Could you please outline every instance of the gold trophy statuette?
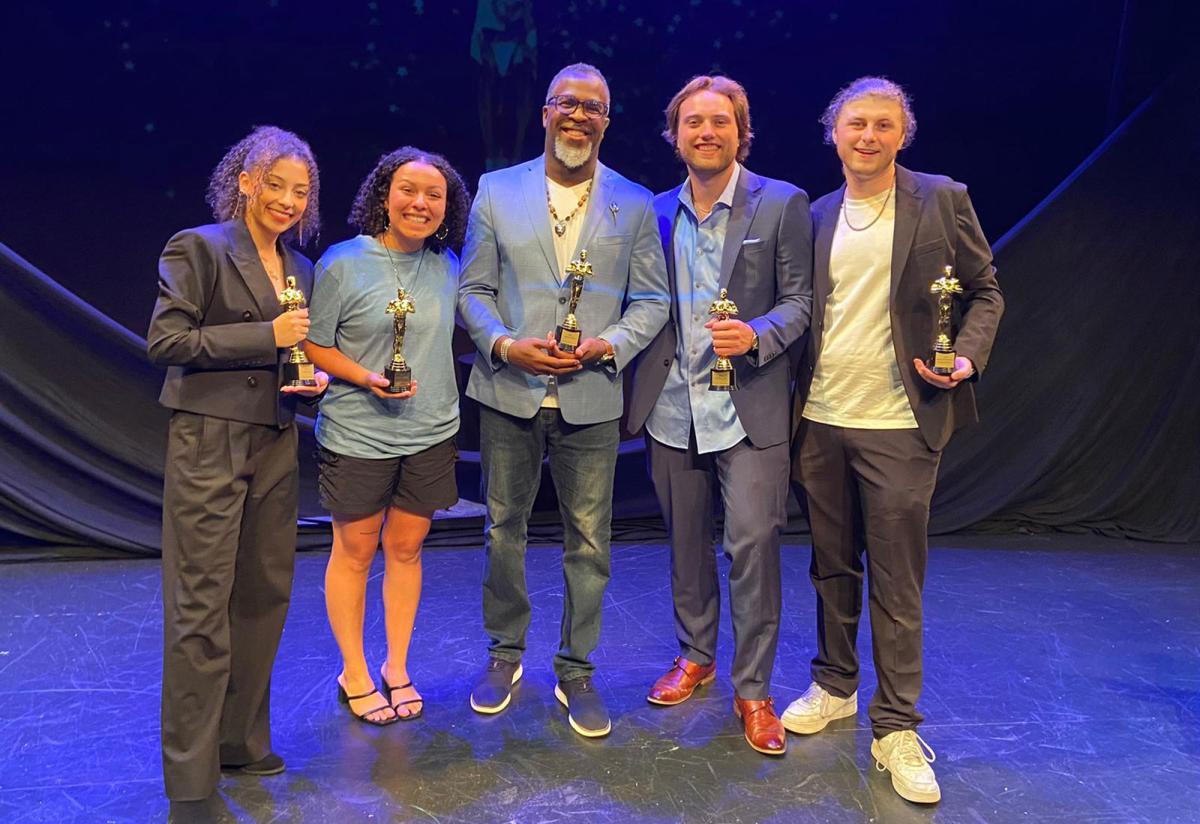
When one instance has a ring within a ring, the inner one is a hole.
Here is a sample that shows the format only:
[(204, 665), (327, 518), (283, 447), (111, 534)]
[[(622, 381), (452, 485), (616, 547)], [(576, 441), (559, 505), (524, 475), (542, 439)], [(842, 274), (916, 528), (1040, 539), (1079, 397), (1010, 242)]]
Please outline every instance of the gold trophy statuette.
[(956, 354), (951, 337), (951, 317), (954, 296), (962, 293), (963, 289), (958, 279), (953, 276), (953, 268), (947, 264), (944, 268), (944, 275), (933, 282), (930, 287), (930, 293), (937, 296), (938, 306), (937, 328), (930, 357), (926, 360), (932, 372), (939, 375), (949, 375), (954, 373)]
[(392, 360), (384, 371), (384, 376), (389, 382), (386, 392), (396, 394), (408, 391), (411, 387), (412, 379), (411, 369), (401, 354), (406, 328), (406, 315), (416, 311), (412, 299), (402, 287), (397, 291), (397, 298), (389, 302), (385, 311), (394, 317), (394, 335)]
[[(710, 380), (709, 391), (729, 392), (737, 390), (736, 376), (732, 362), (727, 357), (719, 356), (710, 373)], [(720, 322), (738, 315), (738, 309), (734, 301), (728, 298), (728, 289), (721, 288), (718, 299), (712, 302), (708, 314)]]
[(570, 292), (568, 312), (561, 325), (557, 326), (555, 333), (555, 340), (559, 349), (567, 353), (574, 353), (582, 340), (582, 333), (575, 314), (586, 279), (593, 275), (593, 267), (587, 260), (588, 254), (586, 249), (581, 249), (579, 259), (567, 264), (566, 271), (570, 278)]
[[(292, 387), (317, 387), (314, 365), (309, 361), (300, 345), (292, 345), (287, 361), (283, 364), (283, 386)], [(306, 300), (302, 291), (297, 287), (295, 277), (287, 276), (285, 289), (279, 293), (278, 300), (286, 311), (296, 311), (306, 306)]]

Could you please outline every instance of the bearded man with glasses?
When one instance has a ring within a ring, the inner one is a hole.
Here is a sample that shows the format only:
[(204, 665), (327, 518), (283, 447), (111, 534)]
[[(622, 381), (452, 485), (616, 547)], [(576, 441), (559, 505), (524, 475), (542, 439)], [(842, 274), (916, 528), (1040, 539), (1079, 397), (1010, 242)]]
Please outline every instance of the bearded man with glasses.
[[(554, 661), (557, 699), (567, 708), (571, 728), (585, 737), (604, 736), (612, 729), (607, 709), (592, 683), (594, 667), (589, 658), (598, 643), (602, 598), (609, 578), (612, 492), (623, 407), (622, 370), (655, 337), (668, 318), (669, 296), (665, 263), (650, 192), (599, 163), (597, 151), (609, 124), (610, 98), (606, 80), (596, 67), (581, 63), (564, 67), (551, 81), (541, 115), (546, 134), (543, 157), (483, 176), (469, 217), (460, 284), (459, 309), (477, 350), (466, 394), (479, 403), (483, 490), (488, 510), (485, 532), (484, 627), (490, 639), (488, 663), (473, 689), (469, 703), (475, 711), (490, 715), (504, 710), (521, 675), (530, 611), (524, 566), (528, 520), (540, 483), (543, 456), (547, 454), (564, 527), (563, 568), (566, 588), (560, 642)], [(569, 312), (572, 282), (567, 270), (590, 270), (575, 312), (582, 337), (572, 353), (560, 349), (553, 334)]]

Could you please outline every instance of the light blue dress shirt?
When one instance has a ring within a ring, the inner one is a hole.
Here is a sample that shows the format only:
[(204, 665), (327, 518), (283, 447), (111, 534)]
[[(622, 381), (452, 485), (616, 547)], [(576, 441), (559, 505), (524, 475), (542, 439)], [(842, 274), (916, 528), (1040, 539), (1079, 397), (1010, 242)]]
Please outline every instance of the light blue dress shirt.
[(676, 312), (678, 336), (676, 356), (661, 393), (646, 423), (649, 434), (662, 444), (681, 449), (688, 449), (690, 434), (694, 427), (698, 452), (702, 454), (727, 450), (747, 436), (739, 421), (730, 392), (709, 392), (710, 372), (716, 360), (710, 331), (703, 327), (710, 319), (709, 308), (718, 295), (721, 263), (733, 196), (741, 171), (739, 163), (708, 217), (698, 221), (689, 186), (685, 183), (679, 194), (680, 207), (676, 214), (672, 233), (676, 283)]

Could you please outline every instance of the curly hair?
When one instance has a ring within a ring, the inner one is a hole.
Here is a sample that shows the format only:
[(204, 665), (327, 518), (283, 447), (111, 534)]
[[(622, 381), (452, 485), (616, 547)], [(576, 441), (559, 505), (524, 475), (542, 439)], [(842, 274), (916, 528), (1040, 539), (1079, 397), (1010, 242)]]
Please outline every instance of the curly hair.
[[(216, 220), (223, 222), (245, 213), (249, 202), (258, 197), (265, 177), (277, 161), (283, 158), (295, 158), (306, 166), (309, 174), (309, 192), (306, 209), (297, 224), (284, 233), (285, 240), (299, 239), (301, 245), (316, 238), (320, 229), (319, 204), (320, 180), (317, 163), (309, 145), (294, 133), (272, 126), (256, 126), (251, 133), (230, 148), (214, 169), (209, 181), (206, 198)], [(240, 192), (238, 178), (243, 170), (251, 177), (253, 189), (248, 197)]]
[(693, 95), (706, 90), (725, 95), (731, 102), (738, 131), (738, 148), (735, 159), (741, 163), (748, 157), (754, 134), (751, 127), (748, 97), (744, 87), (739, 83), (728, 77), (720, 75), (714, 76), (699, 75), (693, 78), (676, 93), (665, 110), (666, 128), (662, 133), (663, 138), (678, 152), (677, 141), (680, 111), (684, 102)]
[(878, 76), (864, 76), (853, 81), (839, 91), (834, 97), (818, 121), (824, 125), (824, 143), (834, 145), (833, 132), (842, 108), (852, 101), (865, 97), (874, 97), (896, 102), (901, 108), (903, 121), (904, 137), (900, 149), (910, 146), (917, 132), (917, 121), (913, 112), (910, 97), (900, 85), (884, 77)]
[(387, 203), (393, 176), (400, 167), (408, 163), (417, 162), (432, 166), (442, 174), (447, 184), (446, 212), (442, 224), (447, 230), (443, 238), (436, 237), (437, 231), (426, 238), (425, 247), (434, 252), (440, 252), (446, 248), (461, 249), (464, 240), (469, 206), (469, 196), (467, 188), (458, 172), (443, 156), (410, 146), (404, 146), (382, 156), (360, 185), (348, 215), (348, 223), (363, 234), (375, 236), (387, 231), (390, 221)]

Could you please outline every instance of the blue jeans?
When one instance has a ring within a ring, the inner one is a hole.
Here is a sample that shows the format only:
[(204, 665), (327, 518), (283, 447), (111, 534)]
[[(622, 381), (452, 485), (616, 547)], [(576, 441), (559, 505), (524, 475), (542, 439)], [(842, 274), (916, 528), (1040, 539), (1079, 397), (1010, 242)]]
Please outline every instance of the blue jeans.
[(578, 426), (565, 422), (558, 409), (541, 409), (532, 419), (520, 419), (481, 405), (480, 413), (483, 490), (488, 509), (485, 533), (486, 568), (483, 589), (484, 626), (490, 640), (490, 656), (513, 663), (521, 661), (531, 616), (525, 572), (525, 558), (528, 520), (539, 488), (543, 455), (547, 453), (564, 529), (563, 556), (565, 592), (559, 649), (554, 660), (555, 673), (561, 681), (592, 673), (595, 667), (588, 660), (599, 640), (603, 594), (610, 576), (610, 552), (612, 493), (619, 440), (618, 420)]

